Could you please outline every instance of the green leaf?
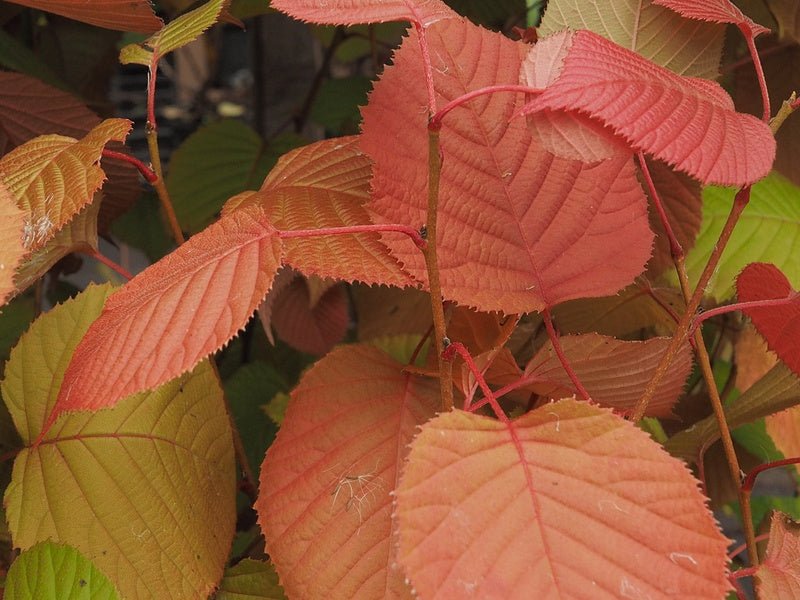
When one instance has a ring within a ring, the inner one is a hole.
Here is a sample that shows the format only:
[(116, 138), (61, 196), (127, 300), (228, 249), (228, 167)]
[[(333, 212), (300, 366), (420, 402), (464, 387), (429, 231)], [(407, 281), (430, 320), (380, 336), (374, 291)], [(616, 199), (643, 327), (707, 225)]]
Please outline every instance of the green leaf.
[(311, 112), (311, 119), (330, 131), (338, 133), (354, 133), (361, 118), (359, 107), (367, 103), (367, 95), (372, 86), (369, 79), (359, 76), (326, 80), (322, 85)]
[(263, 412), (277, 425), (281, 425), (291, 397), (286, 393), (280, 392), (273, 397), (263, 408)]
[(268, 146), (257, 133), (240, 121), (228, 118), (202, 127), (192, 134), (172, 155), (169, 172), (166, 181), (179, 222), (184, 230), (194, 233), (202, 229), (215, 219), (225, 201), (232, 196), (245, 190), (257, 190), (267, 174), (282, 154), (305, 143), (304, 139), (294, 135), (280, 137)]
[(588, 2), (584, 0), (550, 0), (539, 28), (540, 38), (568, 28), (574, 30), (587, 29), (599, 34), (624, 47), (635, 51), (656, 63), (684, 76), (714, 78), (718, 76), (725, 27), (719, 24), (687, 19), (664, 7), (653, 5), (650, 0), (604, 0), (600, 2)]
[[(732, 404), (725, 409), (726, 421), (731, 428), (736, 428), (787, 408), (800, 404), (800, 380), (783, 363), (779, 363), (746, 391)], [(721, 436), (715, 416), (711, 415), (669, 439), (664, 448), (675, 456), (689, 462), (696, 462), (702, 453)]]
[[(796, 289), (800, 283), (800, 262), (796, 259), (800, 252), (800, 189), (781, 175), (773, 173), (753, 186), (750, 201), (741, 216), (705, 292), (720, 302), (734, 297), (734, 282), (736, 277), (746, 265), (752, 262), (765, 262), (774, 264), (785, 274)], [(690, 282), (695, 284), (707, 262), (729, 213), (735, 191), (728, 188), (708, 187), (703, 191), (703, 220), (696, 244), (685, 259)]]
[[(35, 303), (32, 295), (26, 295), (17, 297), (9, 303), (0, 308), (0, 365), (5, 363), (9, 356), (10, 350), (34, 318), (35, 314)], [(0, 377), (4, 367), (0, 366)]]
[(245, 559), (226, 571), (216, 596), (216, 600), (284, 600), (286, 596), (278, 581), (278, 577), (271, 563), (263, 562), (249, 559)]
[(59, 76), (54, 73), (46, 63), (26, 46), (22, 44), (3, 30), (0, 30), (0, 65), (8, 69), (24, 73), (63, 90), (68, 90), (68, 87)]
[(122, 64), (138, 64), (149, 66), (154, 57), (158, 60), (170, 52), (188, 44), (196, 39), (204, 32), (218, 21), (226, 0), (211, 0), (198, 8), (184, 14), (172, 21), (141, 44), (131, 44), (122, 48), (119, 59)]
[(75, 548), (47, 541), (36, 545), (22, 553), (14, 562), (9, 570), (6, 580), (4, 600), (117, 600), (121, 597), (108, 578)]
[(267, 448), (275, 436), (276, 428), (261, 408), (265, 404), (278, 393), (287, 389), (286, 383), (274, 368), (263, 362), (254, 362), (241, 366), (226, 383), (225, 390), (235, 423), (244, 444), (246, 453), (252, 469), (257, 472), (263, 459)]
[(156, 390), (126, 398), (109, 411), (67, 413), (55, 422), (38, 445), (32, 446), (52, 408), (72, 353), (112, 290), (108, 285), (88, 288), (84, 293), (38, 318), (12, 352), (0, 390), (26, 446), (15, 458), (12, 481), (4, 497), (8, 521), (15, 545), (25, 550), (46, 539), (74, 546), (110, 578), (125, 598), (205, 598), (222, 577), (235, 523), (235, 473), (232, 438), (220, 388), (208, 364), (203, 362), (195, 371)]

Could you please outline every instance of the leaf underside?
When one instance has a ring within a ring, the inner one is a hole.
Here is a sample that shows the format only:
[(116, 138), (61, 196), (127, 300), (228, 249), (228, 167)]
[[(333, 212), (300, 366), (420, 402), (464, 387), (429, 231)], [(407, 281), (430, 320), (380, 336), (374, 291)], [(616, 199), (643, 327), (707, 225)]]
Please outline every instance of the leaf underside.
[(159, 30), (164, 23), (154, 14), (152, 4), (147, 0), (92, 0), (88, 2), (84, 0), (10, 0), (18, 4), (58, 14), (66, 17), (113, 30), (148, 33)]
[(452, 18), (457, 16), (442, 0), (337, 0), (322, 3), (317, 0), (272, 0), (271, 6), (297, 19), (322, 24), (353, 24), (398, 21), (409, 21), (425, 26), (442, 19)]

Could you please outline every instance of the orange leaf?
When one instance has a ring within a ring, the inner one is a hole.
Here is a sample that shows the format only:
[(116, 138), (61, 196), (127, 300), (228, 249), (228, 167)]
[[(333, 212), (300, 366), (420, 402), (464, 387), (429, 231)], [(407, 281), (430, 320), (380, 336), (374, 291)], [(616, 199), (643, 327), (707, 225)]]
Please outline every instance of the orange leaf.
[(765, 559), (759, 567), (756, 576), (758, 583), (759, 597), (771, 600), (796, 600), (800, 595), (800, 572), (797, 567), (800, 562), (800, 524), (794, 522), (785, 514), (774, 512), (772, 518), (768, 547)]
[(106, 178), (99, 164), (103, 149), (110, 140), (123, 141), (133, 123), (124, 119), (109, 119), (99, 124), (80, 140), (60, 135), (46, 135), (35, 138), (18, 147), (0, 159), (0, 172), (9, 191), (16, 197), (18, 206), (27, 212), (24, 242), (26, 247), (32, 250), (39, 249), (89, 203)]
[(423, 25), (427, 25), (438, 20), (457, 16), (449, 7), (440, 0), (277, 0), (273, 0), (271, 6), (288, 14), (294, 18), (321, 24), (356, 24), (395, 21), (409, 21)]
[[(791, 457), (800, 456), (800, 406), (793, 406), (791, 408), (766, 416), (765, 421), (767, 433), (774, 443), (776, 448), (786, 457)], [(795, 464), (793, 468), (800, 473), (800, 465)]]
[[(5, 132), (13, 148), (39, 135), (58, 134), (81, 139), (102, 120), (74, 96), (22, 74), (0, 71), (0, 133)], [(100, 217), (100, 230), (105, 230), (111, 220), (129, 208), (138, 198), (141, 192), (138, 173), (133, 166), (118, 159), (104, 158), (102, 164), (109, 181), (103, 187), (104, 194)], [(113, 142), (107, 146), (112, 150), (125, 151), (123, 144)]]
[[(642, 270), (651, 253), (652, 234), (647, 223), (647, 206), (630, 158), (608, 160), (592, 166), (555, 157), (536, 144), (523, 120), (511, 118), (523, 106), (523, 96), (503, 93), (479, 97), (453, 110), (442, 120), (441, 143), (444, 157), (439, 198), (439, 263), (444, 297), (485, 311), (530, 312), (573, 298), (613, 294), (632, 281)], [(363, 109), (362, 149), (374, 160), (373, 201), (369, 206), (380, 222), (403, 223), (417, 228), (426, 221), (428, 132), (426, 88), (417, 36), (413, 31), (400, 47), (372, 93), (369, 105)], [(440, 105), (478, 88), (498, 84), (517, 84), (523, 58), (531, 46), (452, 18), (435, 23), (425, 30), (433, 62), (434, 83)], [(395, 255), (416, 279), (426, 281), (425, 264), (417, 248), (409, 241), (383, 236)]]
[[(255, 203), (263, 205), (270, 222), (279, 231), (303, 230), (373, 224), (364, 205), (369, 201), (370, 160), (358, 149), (356, 137), (342, 137), (323, 141), (294, 150), (282, 156), (257, 193), (248, 192), (233, 197), (222, 213)], [(404, 287), (416, 284), (391, 255), (377, 232), (283, 239), (284, 262), (307, 275)]]
[[(595, 334), (560, 337), (561, 345), (573, 369), (596, 403), (624, 412), (631, 410), (640, 398), (670, 342), (670, 338), (654, 338), (644, 341), (624, 341)], [(543, 396), (556, 399), (576, 394), (574, 387), (549, 341), (526, 366), (524, 378), (527, 383), (525, 387)], [(692, 367), (692, 352), (688, 345), (684, 344), (672, 362), (666, 374), (662, 379), (648, 408), (648, 416), (670, 417), (672, 408), (679, 398)]]
[(95, 409), (112, 406), (120, 399), (139, 391), (151, 389), (188, 371), (202, 359), (222, 347), (243, 327), (269, 289), (280, 263), (280, 241), (259, 206), (255, 206), (226, 216), (138, 275), (109, 298), (100, 317), (94, 322), (76, 350), (66, 372), (57, 402), (48, 420), (50, 425), (61, 412), (82, 409)]
[(146, 0), (9, 0), (15, 3), (53, 13), (101, 27), (122, 31), (132, 31), (144, 33), (150, 33), (158, 30), (163, 26), (163, 22), (154, 13), (151, 3)]
[(723, 597), (729, 586), (726, 576), (726, 543), (688, 469), (632, 424), (598, 407), (567, 400), (547, 405), (507, 423), (460, 411), (443, 414), (425, 424), (413, 442), (396, 496), (399, 534), (399, 560), (420, 597), (439, 598), (677, 598), (698, 600)]
[(255, 505), (271, 556), (289, 598), (410, 598), (410, 593), (395, 563), (396, 532), (392, 520), (392, 500), (390, 493), (395, 487), (407, 447), (418, 426), (432, 417), (439, 404), (438, 383), (403, 372), (403, 366), (372, 346), (361, 345), (338, 348), (310, 369), (293, 392), (283, 424), (262, 465), (260, 484), (261, 495)]
[(23, 246), (22, 237), (25, 213), (18, 208), (14, 198), (0, 180), (0, 305), (1, 307), (16, 289), (14, 282), (15, 270), (27, 252), (26, 248)]

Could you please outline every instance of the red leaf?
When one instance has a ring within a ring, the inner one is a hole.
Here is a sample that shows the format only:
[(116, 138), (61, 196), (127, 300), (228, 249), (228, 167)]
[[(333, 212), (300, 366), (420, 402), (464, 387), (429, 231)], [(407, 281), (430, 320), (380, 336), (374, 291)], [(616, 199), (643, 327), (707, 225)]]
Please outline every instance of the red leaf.
[(775, 265), (763, 263), (751, 263), (741, 272), (736, 283), (739, 302), (746, 302), (786, 298), (794, 294), (793, 300), (785, 305), (753, 308), (744, 308), (743, 312), (750, 318), (758, 331), (766, 340), (768, 345), (789, 368), (800, 375), (800, 297), (794, 292), (790, 283), (784, 274)]
[(280, 262), (280, 241), (258, 206), (226, 216), (141, 273), (109, 298), (100, 317), (94, 322), (76, 350), (66, 372), (56, 405), (49, 418), (50, 425), (61, 412), (70, 410), (95, 409), (112, 406), (120, 399), (139, 391), (153, 388), (189, 370), (202, 359), (220, 348), (243, 327), (269, 289)]
[(769, 29), (754, 22), (729, 0), (652, 0), (654, 4), (666, 7), (688, 18), (712, 22), (733, 24), (746, 29), (754, 37), (764, 33), (770, 33)]
[[(33, 78), (18, 73), (0, 72), (0, 130), (6, 133), (11, 145), (7, 150), (20, 145), (36, 136), (55, 133), (81, 139), (102, 120), (74, 96), (45, 84)], [(111, 220), (132, 206), (141, 194), (138, 171), (129, 163), (116, 159), (103, 158), (102, 167), (109, 179), (103, 187), (103, 200), (100, 217), (100, 230), (106, 230)], [(107, 147), (112, 150), (125, 151), (124, 145), (111, 142)]]
[(152, 6), (148, 0), (9, 0), (15, 3), (53, 13), (101, 27), (121, 31), (132, 31), (146, 33), (151, 33), (160, 29), (165, 24), (154, 14)]
[(426, 423), (413, 442), (396, 496), (400, 560), (419, 596), (425, 598), (666, 598), (699, 599), (722, 598), (729, 587), (726, 576), (726, 541), (721, 534), (694, 479), (681, 461), (673, 458), (633, 424), (599, 408), (571, 401), (548, 404), (513, 421), (503, 422), (460, 411), (447, 412)]
[[(223, 210), (223, 214), (242, 206), (258, 203), (263, 207), (271, 224), (279, 231), (308, 230), (333, 227), (369, 225), (374, 224), (364, 205), (369, 199), (370, 161), (359, 149), (356, 137), (342, 137), (323, 141), (294, 150), (281, 157), (258, 192), (241, 194), (232, 198)], [(377, 232), (289, 238), (283, 240), (284, 263), (308, 275), (405, 287), (416, 283), (391, 255)], [(404, 238), (404, 234), (391, 234)]]
[[(629, 158), (613, 159), (593, 166), (554, 157), (535, 143), (522, 119), (511, 119), (524, 103), (521, 95), (498, 94), (480, 97), (450, 112), (442, 123), (441, 140), (444, 158), (439, 199), (439, 261), (444, 297), (485, 311), (528, 312), (572, 298), (613, 294), (633, 280), (650, 256), (652, 235), (647, 224), (646, 201)], [(376, 85), (364, 114), (362, 146), (374, 161), (372, 209), (378, 220), (420, 227), (426, 220), (428, 138), (424, 76), (415, 32), (411, 32)], [(493, 84), (517, 84), (522, 61), (530, 46), (459, 20), (446, 20), (433, 25), (425, 31), (432, 57), (435, 88), (441, 105), (469, 91)], [(425, 264), (417, 248), (408, 241), (385, 238), (386, 243), (415, 279), (426, 281)]]
[(442, 19), (452, 18), (457, 16), (442, 0), (272, 0), (271, 6), (288, 14), (294, 18), (321, 24), (356, 24), (395, 21), (409, 21), (425, 26)]
[(759, 567), (756, 576), (758, 583), (759, 597), (771, 600), (794, 600), (800, 596), (800, 572), (797, 567), (800, 562), (800, 525), (792, 520), (786, 515), (779, 512), (773, 513), (766, 556), (763, 562)]
[(718, 84), (707, 80), (684, 78), (656, 65), (634, 52), (621, 47), (590, 31), (559, 33), (536, 45), (531, 51), (536, 62), (553, 60), (563, 56), (560, 75), (549, 78), (554, 81), (524, 107), (522, 115), (542, 111), (567, 111), (576, 116), (580, 113), (584, 119), (609, 128), (628, 143), (633, 150), (646, 152), (707, 183), (727, 185), (746, 185), (764, 177), (770, 170), (775, 154), (775, 140), (768, 126), (751, 115), (737, 113), (731, 99)]
[(438, 383), (403, 372), (403, 366), (373, 346), (361, 345), (338, 348), (309, 369), (293, 393), (283, 424), (262, 465), (259, 498), (255, 505), (271, 556), (289, 598), (408, 598), (410, 593), (395, 562), (396, 532), (392, 519), (392, 492), (408, 447), (417, 427), (432, 417), (439, 404)]
[[(670, 338), (654, 338), (644, 341), (624, 341), (596, 334), (560, 337), (562, 348), (576, 374), (595, 402), (622, 412), (630, 411), (637, 403), (670, 342)], [(526, 366), (524, 378), (526, 382), (525, 388), (552, 399), (558, 399), (577, 393), (549, 341)], [(692, 353), (688, 345), (683, 345), (667, 371), (648, 406), (648, 416), (666, 417), (672, 415), (672, 408), (679, 398), (692, 366)]]
[(317, 302), (312, 304), (307, 284), (305, 278), (298, 277), (274, 299), (272, 307), (271, 324), (275, 329), (278, 337), (300, 351), (319, 356), (327, 353), (336, 344), (344, 338), (349, 324), (349, 315), (347, 295), (341, 283), (330, 287)]

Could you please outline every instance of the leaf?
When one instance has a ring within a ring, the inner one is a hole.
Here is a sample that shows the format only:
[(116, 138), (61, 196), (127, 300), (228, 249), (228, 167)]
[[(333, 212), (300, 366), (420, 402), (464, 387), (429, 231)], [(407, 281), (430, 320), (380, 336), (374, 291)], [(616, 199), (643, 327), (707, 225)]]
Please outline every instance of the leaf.
[(250, 559), (245, 559), (227, 570), (215, 596), (216, 600), (285, 600), (286, 597), (278, 581), (278, 577), (272, 564)]
[(790, 39), (796, 42), (800, 41), (800, 5), (794, 0), (767, 0), (767, 3), (778, 24), (778, 31), (780, 39)]
[(280, 262), (280, 241), (258, 206), (227, 216), (194, 237), (157, 263), (143, 271), (112, 296), (77, 348), (65, 376), (58, 401), (47, 421), (48, 427), (63, 411), (109, 407), (132, 393), (156, 387), (188, 371), (204, 358), (222, 347), (243, 327), (269, 289)]
[[(660, 335), (668, 335), (674, 331), (676, 322), (664, 308), (654, 298), (638, 285), (634, 284), (623, 290), (618, 295), (591, 299), (580, 299), (563, 303), (554, 309), (553, 316), (561, 333), (574, 334), (596, 332), (603, 335), (621, 337), (652, 327)], [(670, 307), (677, 313), (681, 313), (684, 303), (679, 290), (658, 287), (654, 292), (664, 304)]]
[(332, 0), (272, 0), (271, 6), (297, 19), (322, 24), (347, 25), (393, 21), (410, 21), (426, 27), (442, 19), (458, 17), (442, 0)]
[(232, 119), (224, 119), (199, 128), (181, 144), (171, 157), (169, 170), (166, 181), (178, 220), (184, 230), (196, 233), (213, 221), (225, 202), (232, 196), (247, 189), (256, 190), (280, 155), (303, 143), (301, 138), (294, 136), (276, 139), (274, 144), (267, 145), (257, 133), (240, 121)]
[[(684, 78), (656, 65), (634, 52), (617, 45), (590, 31), (555, 33), (544, 46), (541, 41), (530, 51), (534, 61), (556, 60), (563, 55), (558, 76), (550, 78), (553, 82), (526, 104), (520, 114), (529, 114), (541, 111), (566, 111), (589, 123), (604, 125), (636, 151), (643, 151), (706, 183), (741, 186), (755, 182), (768, 174), (775, 156), (775, 140), (768, 126), (751, 115), (737, 113), (731, 99), (718, 84), (705, 80)], [(568, 48), (564, 56), (563, 47)]]
[(349, 325), (349, 305), (346, 292), (341, 284), (334, 285), (313, 305), (310, 298), (310, 292), (306, 279), (301, 277), (295, 279), (284, 289), (279, 292), (273, 302), (272, 309), (270, 325), (274, 328), (279, 338), (294, 348), (302, 352), (319, 356), (325, 354), (344, 338)]
[(147, 0), (93, 0), (89, 3), (84, 0), (10, 0), (14, 3), (50, 12), (100, 27), (121, 31), (131, 31), (147, 33), (158, 30), (163, 26), (163, 22), (154, 14), (152, 4)]
[[(784, 364), (780, 363), (745, 392), (732, 404), (725, 409), (726, 423), (733, 429), (766, 416), (800, 404), (800, 381)], [(675, 456), (689, 462), (696, 462), (702, 455), (720, 436), (719, 429), (715, 417), (712, 415), (697, 422), (689, 429), (680, 432), (669, 439), (665, 445), (665, 449)]]
[(4, 595), (4, 600), (26, 600), (33, 598), (40, 600), (119, 600), (119, 594), (107, 577), (73, 547), (47, 541), (38, 544), (20, 554), (14, 561), (6, 577)]
[(25, 219), (25, 212), (19, 209), (14, 198), (0, 179), (0, 307), (16, 292), (17, 288), (14, 279), (15, 271), (28, 251), (23, 244), (23, 230)]
[(8, 69), (24, 73), (53, 86), (63, 89), (68, 89), (60, 76), (55, 74), (49, 65), (26, 45), (5, 31), (0, 31), (0, 64)]
[(26, 257), (22, 264), (18, 269), (15, 280), (18, 291), (23, 291), (32, 285), (60, 260), (72, 252), (84, 252), (98, 249), (97, 221), (100, 208), (100, 202), (94, 202), (88, 206), (73, 219), (42, 247)]
[[(86, 107), (83, 103), (73, 96), (30, 77), (14, 73), (0, 72), (0, 138), (5, 131), (12, 146), (17, 146), (39, 135), (55, 133), (75, 138), (82, 138), (92, 129), (101, 123), (101, 119)], [(103, 158), (103, 167), (109, 180), (103, 187), (104, 197), (100, 220), (101, 229), (106, 230), (109, 222), (128, 208), (137, 200), (141, 192), (138, 173), (132, 165), (118, 159)], [(123, 152), (126, 148), (121, 144), (111, 143), (108, 148)]]
[(582, 0), (549, 0), (539, 31), (540, 37), (545, 37), (566, 29), (588, 29), (603, 36), (625, 48), (632, 50), (655, 63), (684, 76), (714, 79), (718, 76), (724, 36), (724, 28), (718, 24), (686, 19), (672, 11), (656, 5), (650, 0), (608, 0), (601, 2), (586, 2)]
[(766, 340), (770, 349), (774, 351), (785, 364), (796, 373), (800, 375), (800, 348), (797, 344), (800, 333), (800, 294), (794, 291), (786, 276), (774, 265), (763, 263), (751, 263), (739, 275), (736, 282), (739, 302), (746, 302), (793, 297), (789, 304), (769, 307), (743, 308), (742, 310), (751, 320), (758, 331)]
[[(443, 122), (441, 142), (444, 159), (439, 197), (438, 259), (444, 298), (481, 310), (514, 313), (534, 311), (577, 297), (610, 295), (632, 282), (650, 256), (652, 235), (647, 224), (646, 203), (630, 159), (615, 159), (591, 166), (554, 157), (535, 144), (523, 120), (511, 118), (523, 105), (522, 95), (497, 94), (480, 97), (450, 112)], [(418, 228), (426, 219), (428, 137), (424, 77), (416, 35), (413, 31), (394, 56), (393, 65), (385, 70), (363, 111), (362, 149), (374, 160), (373, 199), (370, 208), (381, 222), (403, 223)], [(428, 27), (426, 36), (433, 61), (434, 82), (440, 105), (472, 90), (495, 84), (517, 84), (522, 59), (531, 46), (482, 29), (461, 20), (446, 20)], [(384, 236), (394, 255), (417, 280), (427, 280), (424, 261), (417, 248), (410, 242)]]
[(260, 494), (255, 506), (270, 554), (289, 598), (411, 598), (401, 572), (394, 567), (395, 528), (392, 523), (392, 497), (406, 449), (418, 426), (434, 415), (440, 403), (437, 382), (402, 372), (403, 366), (372, 346), (360, 345), (338, 348), (314, 365), (295, 389), (278, 436), (269, 449), (261, 471)]
[(169, 53), (195, 40), (219, 20), (222, 12), (229, 0), (210, 0), (197, 8), (176, 18), (140, 44), (129, 44), (121, 49), (119, 59), (122, 64), (138, 64), (150, 67), (152, 62), (156, 62)]
[[(42, 429), (53, 406), (73, 350), (98, 314), (110, 291), (109, 286), (91, 287), (79, 297), (53, 309), (36, 320), (13, 351), (2, 386), (2, 395), (26, 445), (15, 458), (13, 478), (3, 498), (15, 546), (26, 549), (47, 538), (74, 546), (115, 584), (123, 597), (132, 600), (170, 598), (192, 600), (208, 596), (221, 577), (235, 526), (235, 473), (232, 438), (221, 391), (211, 368), (205, 363), (192, 374), (148, 394), (131, 397), (107, 411), (65, 414), (45, 434)], [(30, 444), (44, 433), (40, 445)]]
[(401, 334), (423, 334), (432, 326), (431, 303), (429, 295), (419, 290), (409, 288), (403, 289), (384, 287), (370, 287), (362, 285), (353, 285), (351, 290), (356, 316), (359, 341), (365, 341), (378, 337)]
[[(767, 416), (765, 420), (766, 427), (766, 431), (776, 447), (784, 456), (793, 457), (800, 456), (800, 410), (796, 406), (786, 410)], [(799, 465), (794, 465), (795, 471), (800, 471)]]
[[(570, 364), (594, 401), (601, 405), (623, 412), (631, 411), (643, 393), (670, 342), (670, 338), (654, 338), (644, 341), (624, 341), (595, 334), (561, 337), (560, 342)], [(549, 340), (527, 365), (523, 376), (526, 383), (526, 388), (542, 396), (557, 399), (573, 395), (577, 393)], [(666, 417), (671, 415), (673, 407), (682, 393), (685, 382), (692, 368), (692, 353), (689, 345), (683, 345), (662, 380), (648, 408), (648, 416)]]
[[(264, 182), (259, 192), (235, 197), (223, 208), (223, 214), (250, 204), (261, 204), (276, 230), (287, 231), (373, 224), (365, 206), (369, 200), (370, 160), (359, 150), (355, 136), (322, 141), (294, 150), (281, 157)], [(390, 254), (378, 233), (364, 233), (283, 239), (284, 262), (307, 275), (404, 287), (416, 283)]]
[(800, 596), (800, 575), (796, 566), (800, 560), (800, 546), (799, 525), (784, 514), (776, 512), (772, 517), (766, 556), (756, 572), (757, 588), (760, 597), (767, 598), (771, 600), (793, 600)]
[[(737, 276), (747, 264), (754, 262), (766, 262), (774, 264), (793, 282), (800, 282), (800, 263), (794, 257), (800, 253), (800, 190), (781, 175), (772, 172), (765, 180), (753, 185), (750, 201), (740, 218), (706, 290), (706, 294), (720, 302), (731, 298), (734, 294), (734, 282)], [(691, 286), (695, 285), (717, 241), (729, 213), (735, 191), (729, 189), (715, 188), (705, 188), (703, 194), (703, 219), (695, 247), (686, 257), (686, 266)]]
[(526, 12), (526, 3), (522, 0), (496, 0), (492, 2), (486, 2), (482, 0), (448, 0), (448, 5), (460, 14), (465, 16), (477, 24), (494, 29), (502, 29), (507, 23), (510, 17), (518, 17)]
[(123, 141), (132, 125), (130, 121), (123, 119), (109, 119), (99, 124), (80, 140), (58, 135), (41, 136), (25, 143), (4, 156), (0, 160), (0, 170), (3, 174), (3, 180), (8, 189), (16, 198), (18, 206), (27, 212), (24, 242), (27, 249), (38, 250), (89, 203), (105, 179), (105, 175), (98, 164), (104, 147), (111, 140)]
[(654, 4), (669, 8), (687, 18), (711, 22), (734, 24), (754, 38), (763, 33), (769, 33), (769, 29), (758, 24), (743, 14), (741, 10), (728, 0), (653, 0)]
[(648, 435), (610, 412), (582, 403), (567, 400), (547, 405), (507, 423), (460, 411), (447, 412), (426, 423), (414, 439), (396, 496), (400, 561), (419, 597), (532, 598), (721, 598), (729, 587), (726, 577), (725, 541), (686, 466), (667, 455)]

